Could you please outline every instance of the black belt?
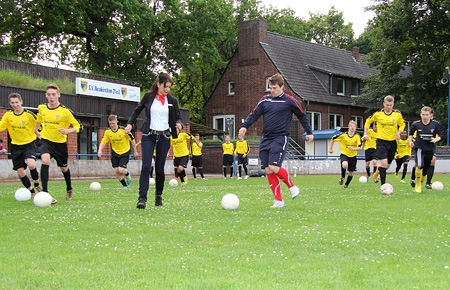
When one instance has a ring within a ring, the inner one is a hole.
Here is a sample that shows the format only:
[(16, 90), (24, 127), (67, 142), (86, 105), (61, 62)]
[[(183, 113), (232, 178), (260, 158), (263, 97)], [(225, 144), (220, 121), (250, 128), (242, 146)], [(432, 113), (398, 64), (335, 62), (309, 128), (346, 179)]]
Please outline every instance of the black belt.
[(161, 131), (155, 130), (151, 130), (150, 129), (149, 134), (164, 135), (170, 135), (170, 131), (168, 130)]

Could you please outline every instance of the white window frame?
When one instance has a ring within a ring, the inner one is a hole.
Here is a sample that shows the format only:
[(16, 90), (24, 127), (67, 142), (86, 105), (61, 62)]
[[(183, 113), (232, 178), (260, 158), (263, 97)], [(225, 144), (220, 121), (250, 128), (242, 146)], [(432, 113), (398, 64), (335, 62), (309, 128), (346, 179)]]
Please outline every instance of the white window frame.
[(269, 81), (269, 77), (266, 77), (265, 84), (265, 90), (266, 92), (270, 92)]
[(230, 81), (229, 83), (228, 81), (228, 95), (230, 96), (234, 96), (235, 94), (235, 83), (234, 81)]
[[(343, 78), (337, 78), (336, 93), (336, 94), (340, 96), (344, 96), (345, 94), (345, 79)], [(342, 82), (342, 91), (338, 90), (340, 89), (340, 82)]]
[[(213, 128), (218, 130), (227, 131), (232, 139), (235, 138), (235, 131), (236, 119), (235, 115), (216, 115), (218, 116), (213, 116)], [(218, 125), (217, 121), (221, 119), (222, 121), (222, 125), (220, 129)], [(214, 135), (214, 139), (218, 138)]]
[(361, 128), (360, 129), (364, 128), (364, 118), (361, 116), (351, 115), (351, 120), (354, 120), (357, 124), (357, 128)]
[[(312, 130), (321, 130), (321, 113), (319, 112), (314, 112), (308, 111), (306, 114), (307, 116)], [(318, 121), (316, 122), (316, 119)]]
[[(339, 127), (343, 127), (343, 115), (339, 114), (330, 114), (329, 117), (329, 129), (334, 129)], [(333, 125), (331, 124), (334, 123), (334, 128), (330, 127)], [(340, 122), (338, 122), (338, 121), (338, 116), (340, 120)], [(333, 123), (331, 120), (331, 118), (333, 118)], [(338, 124), (339, 123), (341, 124)]]

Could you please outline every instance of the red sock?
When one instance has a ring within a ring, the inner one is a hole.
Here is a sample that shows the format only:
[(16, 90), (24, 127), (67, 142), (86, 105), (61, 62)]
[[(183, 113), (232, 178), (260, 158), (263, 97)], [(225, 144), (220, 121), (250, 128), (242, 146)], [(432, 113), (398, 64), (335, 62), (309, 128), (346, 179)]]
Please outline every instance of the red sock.
[(280, 167), (280, 168), (277, 174), (276, 175), (290, 188), (294, 185), (291, 180), (289, 174), (284, 168)]
[(268, 181), (274, 196), (276, 200), (282, 201), (282, 197), (280, 187), (280, 183), (278, 178), (276, 174), (272, 173), (267, 175)]

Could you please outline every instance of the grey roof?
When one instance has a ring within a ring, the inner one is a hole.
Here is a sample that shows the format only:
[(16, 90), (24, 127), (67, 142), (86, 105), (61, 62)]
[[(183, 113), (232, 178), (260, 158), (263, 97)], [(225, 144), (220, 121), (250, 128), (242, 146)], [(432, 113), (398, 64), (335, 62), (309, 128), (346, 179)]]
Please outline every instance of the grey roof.
[[(351, 51), (330, 47), (270, 32), (267, 32), (267, 43), (259, 43), (278, 70), (284, 77), (287, 83), (296, 95), (300, 96), (303, 100), (308, 101), (345, 105), (356, 105), (351, 97), (345, 96), (330, 95), (324, 86), (315, 75), (315, 71), (349, 78), (362, 79), (369, 74), (378, 71), (374, 68), (370, 68), (366, 63), (354, 59)], [(360, 59), (365, 55), (360, 54)]]

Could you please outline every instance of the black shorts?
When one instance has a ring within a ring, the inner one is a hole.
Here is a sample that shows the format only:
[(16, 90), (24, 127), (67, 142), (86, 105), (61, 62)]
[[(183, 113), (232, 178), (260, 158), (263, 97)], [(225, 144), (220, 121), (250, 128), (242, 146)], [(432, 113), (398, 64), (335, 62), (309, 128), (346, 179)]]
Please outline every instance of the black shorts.
[(129, 161), (131, 151), (129, 151), (123, 154), (118, 154), (113, 151), (111, 153), (111, 159), (112, 167), (115, 168), (119, 167), (126, 168)]
[(234, 160), (233, 155), (229, 154), (224, 154), (223, 157), (223, 166), (232, 166), (234, 162)]
[(376, 155), (378, 160), (386, 159), (388, 160), (388, 164), (391, 164), (394, 159), (396, 153), (397, 147), (397, 143), (394, 139), (394, 141), (389, 141), (378, 139), (377, 139), (376, 143), (377, 148), (376, 150), (377, 154)]
[(174, 167), (177, 167), (181, 165), (182, 167), (187, 168), (189, 157), (188, 159), (188, 155), (180, 157), (175, 157), (173, 163), (174, 163)]
[(340, 160), (341, 166), (344, 161), (347, 161), (348, 163), (347, 171), (353, 172), (356, 171), (357, 159), (357, 157), (349, 157), (345, 155), (341, 154), (340, 156)]
[(365, 159), (366, 163), (367, 161), (371, 161), (376, 159), (376, 149), (374, 148), (370, 148), (366, 150), (365, 151)]
[(247, 154), (244, 158), (244, 154), (238, 154), (238, 165), (240, 165), (241, 164), (246, 166), (247, 164), (248, 166), (248, 158)]
[(404, 156), (400, 158), (398, 158), (396, 159), (397, 163), (405, 163), (409, 162), (409, 160), (410, 156), (406, 156), (408, 155)]
[(261, 168), (264, 169), (270, 165), (281, 167), (285, 156), (286, 150), (288, 146), (288, 142), (289, 136), (276, 136), (271, 138), (264, 137), (261, 139), (260, 146), (260, 150), (259, 154), (261, 162)]
[(26, 159), (32, 159), (36, 160), (36, 145), (34, 141), (28, 144), (20, 145), (11, 144), (11, 155), (13, 166), (13, 170), (18, 170), (16, 169), (22, 168), (26, 169), (27, 167)]
[(193, 167), (203, 167), (202, 159), (202, 155), (198, 156), (192, 156), (191, 165)]
[(58, 143), (50, 141), (45, 139), (41, 139), (40, 141), (39, 150), (40, 154), (50, 154), (51, 158), (54, 158), (57, 163), (58, 168), (59, 167), (64, 167), (68, 166), (68, 154), (67, 143)]

